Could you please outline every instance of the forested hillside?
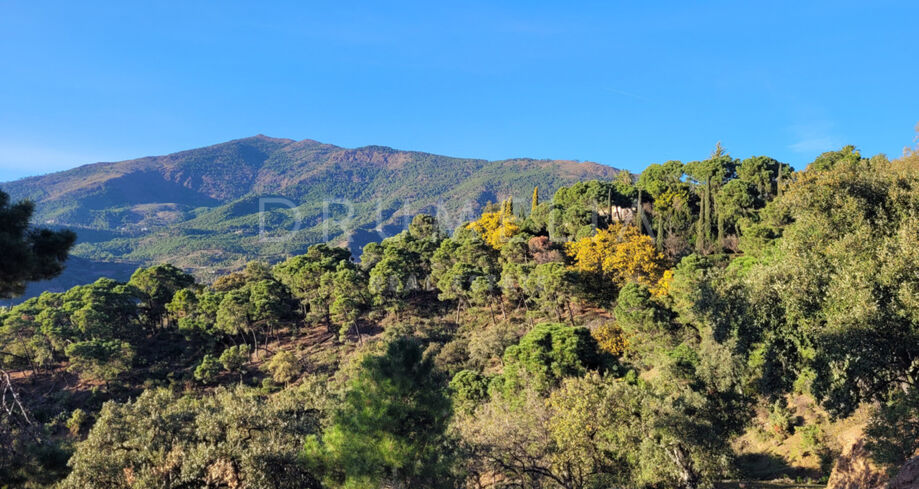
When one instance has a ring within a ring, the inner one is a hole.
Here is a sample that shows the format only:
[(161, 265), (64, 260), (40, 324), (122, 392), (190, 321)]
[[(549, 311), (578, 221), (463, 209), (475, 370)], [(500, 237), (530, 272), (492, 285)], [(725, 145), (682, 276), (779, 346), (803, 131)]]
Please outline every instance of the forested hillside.
[[(444, 215), (452, 228), (469, 219), (485, 205), (513, 195), (526, 196), (536, 184), (548, 192), (577, 181), (595, 178), (612, 179), (619, 170), (594, 163), (522, 159), (495, 161), (455, 158), (376, 146), (348, 149), (309, 140), (275, 139), (262, 135), (168, 155), (111, 163), (99, 163), (0, 185), (14, 200), (29, 199), (35, 202), (35, 219), (44, 225), (61, 226), (78, 231), (79, 241), (72, 254), (109, 271), (113, 262), (147, 265), (167, 262), (213, 280), (216, 273), (231, 271), (256, 258), (273, 262), (305, 251), (309, 245), (328, 240), (348, 244), (356, 255), (366, 242), (381, 239), (378, 227), (384, 236), (403, 230), (413, 215), (423, 213)], [(261, 198), (286, 199), (285, 203), (267, 203), (264, 216), (259, 214)], [(67, 274), (53, 286), (74, 281)]]
[[(606, 172), (546, 193), (561, 179), (540, 180), (553, 163), (523, 162), (515, 184), (528, 185), (527, 199), (504, 199), (483, 209), (452, 233), (432, 216), (419, 214), (404, 232), (364, 247), (358, 263), (347, 248), (321, 243), (275, 264), (257, 260), (206, 283), (169, 263), (140, 268), (125, 283), (107, 279), (30, 299), (0, 314), (6, 410), (0, 411), (0, 479), (9, 487), (118, 488), (226, 487), (231, 488), (658, 488), (753, 487), (736, 481), (780, 480), (823, 485), (829, 477), (852, 477), (838, 461), (852, 452), (843, 431), (870, 455), (871, 479), (880, 484), (919, 451), (919, 155), (865, 158), (852, 146), (824, 154), (799, 172), (769, 157), (733, 158), (719, 146), (707, 160), (652, 164), (634, 179)], [(246, 192), (184, 174), (169, 180), (210, 199), (242, 199)], [(454, 191), (469, 191), (499, 167), (482, 161)], [(259, 143), (304, 151), (334, 151), (323, 145), (266, 140)], [(378, 165), (422, 164), (377, 148), (356, 151), (391, 155)], [(187, 221), (201, 223), (230, 207), (216, 206)], [(259, 163), (251, 178), (257, 182), (274, 164)], [(278, 181), (314, 176), (277, 171)], [(74, 210), (43, 210), (42, 221)], [(43, 185), (48, 197), (64, 189)]]

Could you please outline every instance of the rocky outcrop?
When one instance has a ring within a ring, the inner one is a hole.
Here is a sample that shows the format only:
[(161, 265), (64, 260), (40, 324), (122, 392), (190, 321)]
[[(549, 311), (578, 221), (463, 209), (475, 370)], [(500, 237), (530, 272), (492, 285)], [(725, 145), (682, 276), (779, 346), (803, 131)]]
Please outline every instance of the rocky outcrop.
[(887, 489), (919, 489), (919, 455), (907, 461), (890, 483)]

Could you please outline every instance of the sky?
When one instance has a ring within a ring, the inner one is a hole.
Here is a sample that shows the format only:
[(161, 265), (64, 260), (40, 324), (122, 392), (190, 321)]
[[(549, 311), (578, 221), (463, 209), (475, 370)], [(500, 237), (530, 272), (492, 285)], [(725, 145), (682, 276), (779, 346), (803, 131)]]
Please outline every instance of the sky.
[(918, 2), (632, 2), (311, 2), (41, 2), (0, 0), (0, 182), (87, 164), (169, 153), (259, 134), (296, 139), (309, 138), (349, 148), (374, 144), (455, 156), (494, 159), (521, 157), (589, 160), (637, 172), (649, 164), (674, 159), (690, 161), (707, 157), (718, 141), (736, 158), (765, 154), (801, 168), (822, 152), (853, 143), (866, 155), (882, 153), (897, 157), (913, 141), (919, 117)]

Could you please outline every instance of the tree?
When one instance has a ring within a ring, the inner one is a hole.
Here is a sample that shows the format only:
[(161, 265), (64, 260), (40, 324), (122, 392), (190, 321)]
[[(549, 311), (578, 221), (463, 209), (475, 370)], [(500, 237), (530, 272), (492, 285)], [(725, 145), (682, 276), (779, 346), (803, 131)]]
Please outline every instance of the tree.
[(492, 278), (481, 276), (477, 276), (471, 282), (469, 286), (469, 297), (472, 302), (478, 305), (484, 305), (488, 306), (491, 316), (493, 325), (495, 323), (494, 302), (499, 301), (499, 294), (500, 290), (497, 286)]
[(102, 380), (108, 382), (116, 379), (122, 374), (130, 370), (134, 356), (134, 351), (130, 344), (124, 341), (112, 340), (92, 339), (90, 340), (74, 342), (67, 346), (65, 353), (70, 361), (69, 369), (79, 374), (81, 378), (88, 379)]
[(488, 397), (488, 390), (490, 379), (478, 372), (470, 370), (461, 370), (455, 374), (449, 385), (455, 408), (471, 413), (479, 403)]
[(248, 290), (242, 289), (237, 289), (230, 291), (223, 295), (216, 313), (215, 327), (224, 334), (230, 336), (237, 336), (250, 331), (251, 323)]
[(170, 302), (177, 291), (184, 288), (192, 286), (195, 282), (194, 277), (169, 264), (163, 264), (145, 268), (139, 268), (132, 275), (128, 284), (137, 290), (142, 301), (140, 306), (145, 323), (152, 328), (156, 327), (161, 321), (166, 311), (166, 305)]
[(615, 356), (620, 356), (625, 352), (628, 345), (628, 341), (624, 332), (621, 327), (612, 322), (608, 322), (599, 326), (591, 332), (592, 335), (597, 342), (600, 349)]
[(405, 305), (405, 300), (412, 292), (418, 288), (417, 276), (414, 272), (417, 264), (415, 255), (398, 248), (386, 248), (382, 259), (374, 266), (369, 275), (368, 290), (373, 296), (376, 305), (388, 308), (393, 311), (401, 311)]
[(188, 287), (175, 292), (171, 301), (165, 307), (171, 319), (177, 326), (179, 331), (188, 337), (202, 337), (208, 339), (218, 336), (219, 331), (216, 327), (216, 318), (220, 304), (224, 297), (224, 293), (207, 290), (196, 291)]
[(568, 243), (567, 250), (569, 256), (574, 260), (576, 268), (581, 271), (601, 274), (604, 278), (619, 287), (630, 281), (635, 281), (649, 285), (655, 285), (661, 278), (665, 269), (663, 256), (656, 249), (650, 237), (642, 234), (633, 226), (615, 223), (606, 230), (598, 230), (594, 236), (584, 238), (572, 243)]
[(325, 244), (318, 244), (309, 247), (307, 253), (289, 259), (275, 266), (272, 271), (279, 281), (289, 289), (293, 296), (301, 301), (301, 311), (308, 320), (329, 322), (331, 299), (328, 295), (329, 290), (321, 287), (323, 275), (336, 272), (339, 263), (343, 261), (350, 262), (351, 256), (350, 252), (347, 248), (331, 247)]
[(562, 312), (567, 310), (569, 319), (573, 322), (573, 313), (570, 307), (570, 302), (574, 293), (574, 275), (561, 263), (552, 262), (536, 265), (526, 278), (523, 284), (524, 293), (531, 299), (547, 314), (554, 314), (556, 321), (562, 321)]
[(212, 355), (206, 354), (199, 365), (195, 368), (194, 375), (195, 379), (205, 384), (210, 384), (215, 382), (221, 371), (221, 362)]
[[(266, 337), (263, 344), (267, 344), (268, 336), (274, 332), (278, 324), (293, 317), (295, 306), (295, 301), (285, 286), (273, 278), (269, 277), (248, 284), (249, 317), (253, 323), (260, 325), (265, 332)], [(256, 339), (256, 346), (259, 344)], [(253, 330), (253, 335), (257, 334)]]
[(401, 338), (389, 344), (384, 355), (366, 357), (357, 375), (349, 384), (342, 403), (332, 415), (331, 422), (321, 436), (308, 438), (304, 452), (308, 467), (320, 474), (328, 487), (373, 488), (388, 486), (411, 487), (453, 487), (452, 467), (453, 459), (445, 431), (451, 415), (451, 405), (430, 360), (424, 359), (418, 345), (408, 338)]
[(919, 365), (912, 360), (919, 355), (919, 302), (913, 299), (919, 289), (917, 266), (912, 257), (919, 253), (919, 223), (916, 200), (908, 197), (919, 192), (919, 171), (914, 167), (864, 159), (850, 146), (840, 151), (821, 155), (807, 170), (796, 175), (783, 194), (770, 205), (775, 212), (786, 216), (777, 231), (780, 237), (764, 250), (743, 277), (751, 312), (760, 326), (763, 382), (783, 391), (803, 382), (833, 415), (847, 415), (863, 400), (884, 400), (915, 385), (919, 374)]
[(898, 469), (905, 463), (914, 456), (919, 447), (919, 389), (914, 388), (905, 393), (898, 393), (874, 411), (865, 430), (867, 437), (866, 447), (871, 453), (874, 460), (892, 471)]
[(673, 191), (681, 186), (684, 172), (684, 166), (682, 162), (674, 160), (661, 164), (652, 164), (645, 168), (640, 175), (636, 184), (637, 188), (642, 190), (652, 199), (656, 199), (660, 196), (669, 191)]
[(331, 319), (339, 324), (339, 336), (343, 340), (349, 330), (355, 329), (361, 342), (361, 333), (357, 326), (358, 320), (365, 309), (369, 305), (370, 299), (367, 294), (368, 286), (366, 275), (348, 262), (340, 262), (335, 274), (326, 274), (322, 283), (322, 287), (328, 287), (332, 289), (331, 295), (334, 299), (330, 308)]
[(48, 229), (31, 227), (30, 222), (34, 208), (32, 202), (22, 201), (14, 204), (10, 204), (9, 195), (0, 190), (0, 254), (3, 258), (0, 262), (0, 297), (9, 298), (23, 293), (27, 282), (53, 278), (62, 271), (70, 249), (76, 240), (76, 235), (70, 230), (53, 231)]
[(715, 203), (718, 210), (718, 227), (720, 239), (719, 243), (723, 243), (723, 239), (726, 232), (739, 233), (740, 229), (739, 225), (742, 220), (754, 214), (757, 209), (763, 207), (757, 193), (757, 189), (752, 185), (740, 179), (735, 179), (725, 184), (715, 197)]
[(709, 159), (701, 161), (692, 162), (685, 165), (685, 173), (695, 182), (700, 194), (700, 214), (697, 223), (696, 244), (698, 252), (707, 252), (709, 245), (713, 242), (711, 234), (714, 215), (717, 210), (713, 210), (714, 196), (722, 185), (734, 176), (736, 170), (737, 162), (727, 155), (719, 142)]
[(245, 344), (228, 347), (224, 350), (219, 357), (219, 361), (225, 370), (231, 373), (237, 373), (242, 374), (245, 364), (249, 362), (250, 353), (249, 346)]
[(756, 189), (756, 194), (759, 200), (763, 202), (769, 201), (780, 192), (780, 184), (785, 176), (786, 179), (791, 173), (791, 167), (772, 158), (764, 156), (753, 156), (753, 157), (743, 160), (737, 168), (737, 175), (738, 179), (752, 186)]
[(468, 223), (467, 227), (481, 234), (483, 238), (489, 245), (498, 250), (512, 237), (521, 231), (513, 212), (510, 199), (502, 203), (501, 211), (483, 213), (478, 220)]
[(590, 370), (602, 372), (611, 367), (611, 359), (599, 350), (597, 343), (586, 328), (572, 327), (557, 323), (542, 323), (537, 325), (522, 338), (518, 344), (508, 347), (504, 355), (503, 387), (505, 392), (512, 393), (530, 382), (537, 391), (544, 392), (555, 386), (565, 377), (582, 375)]

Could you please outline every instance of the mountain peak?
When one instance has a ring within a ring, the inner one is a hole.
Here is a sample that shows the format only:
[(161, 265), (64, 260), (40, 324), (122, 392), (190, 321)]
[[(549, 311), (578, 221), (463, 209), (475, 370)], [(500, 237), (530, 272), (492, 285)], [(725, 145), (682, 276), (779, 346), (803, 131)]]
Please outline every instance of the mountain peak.
[[(310, 139), (296, 140), (257, 135), (200, 148), (119, 162), (88, 165), (66, 171), (0, 184), (13, 200), (29, 199), (35, 202), (35, 222), (76, 229), (81, 244), (73, 254), (91, 260), (149, 263), (170, 262), (186, 268), (213, 271), (255, 258), (271, 260), (302, 251), (317, 242), (380, 234), (375, 229), (395, 229), (413, 214), (439, 212), (450, 229), (472, 209), (513, 196), (525, 201), (536, 185), (547, 197), (561, 186), (587, 179), (614, 179), (619, 170), (603, 165), (555, 160), (519, 159), (496, 161), (450, 157), (428, 153), (399, 150), (380, 145), (344, 148)], [(271, 212), (271, 221), (281, 235), (285, 229), (299, 229), (294, 238), (283, 245), (262, 240), (260, 204), (262, 196), (283, 196), (301, 211), (291, 214)], [(322, 230), (329, 201), (348, 203), (352, 210), (351, 229)], [(291, 222), (296, 213), (301, 223)]]

